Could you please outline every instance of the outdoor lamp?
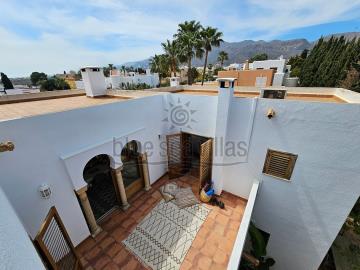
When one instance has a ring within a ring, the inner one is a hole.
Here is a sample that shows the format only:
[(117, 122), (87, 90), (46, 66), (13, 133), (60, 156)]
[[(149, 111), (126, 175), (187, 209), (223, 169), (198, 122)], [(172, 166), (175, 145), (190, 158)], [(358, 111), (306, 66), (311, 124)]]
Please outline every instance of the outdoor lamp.
[(40, 185), (39, 190), (40, 194), (43, 199), (47, 199), (49, 198), (51, 194), (51, 190), (49, 185), (45, 183), (44, 183)]

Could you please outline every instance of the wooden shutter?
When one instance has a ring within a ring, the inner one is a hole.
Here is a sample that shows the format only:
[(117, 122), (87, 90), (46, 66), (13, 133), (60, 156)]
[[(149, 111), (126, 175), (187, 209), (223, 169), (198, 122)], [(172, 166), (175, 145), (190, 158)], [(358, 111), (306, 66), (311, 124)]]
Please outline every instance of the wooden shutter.
[(181, 139), (182, 157), (183, 169), (182, 172), (183, 174), (187, 173), (190, 169), (191, 168), (192, 154), (192, 146), (191, 135), (187, 133), (181, 133)]
[(167, 144), (168, 166), (168, 174), (170, 179), (175, 178), (182, 176), (183, 170), (182, 148), (182, 138), (181, 140), (182, 135), (180, 133), (178, 134), (167, 135)]
[(266, 159), (264, 164), (263, 173), (269, 175), (283, 179), (288, 180), (290, 180), (295, 164), (297, 157), (297, 155), (289, 153), (273, 150), (269, 149), (267, 153)]
[(82, 269), (78, 256), (63, 223), (62, 222), (54, 205), (50, 210), (39, 231), (35, 239), (35, 243), (39, 250), (49, 269), (57, 270), (61, 270)]
[(211, 178), (212, 162), (212, 139), (210, 139), (200, 145), (200, 165), (199, 188), (199, 192), (200, 192), (203, 186), (208, 182), (210, 182)]

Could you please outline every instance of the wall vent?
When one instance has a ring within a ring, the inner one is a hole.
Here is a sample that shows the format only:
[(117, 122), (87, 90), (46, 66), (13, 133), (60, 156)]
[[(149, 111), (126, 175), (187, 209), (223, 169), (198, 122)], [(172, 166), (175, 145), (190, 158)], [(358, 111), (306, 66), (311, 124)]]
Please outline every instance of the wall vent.
[(286, 90), (266, 89), (262, 89), (261, 92), (260, 96), (261, 98), (278, 99), (285, 99), (287, 92)]
[(263, 172), (264, 174), (268, 175), (287, 180), (290, 180), (295, 164), (297, 157), (297, 155), (289, 153), (268, 149), (264, 165)]

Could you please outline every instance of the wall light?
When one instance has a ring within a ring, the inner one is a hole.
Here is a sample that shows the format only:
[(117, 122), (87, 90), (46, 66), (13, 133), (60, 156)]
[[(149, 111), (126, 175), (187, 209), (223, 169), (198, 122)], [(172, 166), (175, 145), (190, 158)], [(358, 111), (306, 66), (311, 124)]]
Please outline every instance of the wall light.
[(45, 183), (44, 183), (40, 185), (39, 190), (40, 194), (43, 199), (47, 199), (50, 198), (51, 193), (51, 189), (49, 185)]

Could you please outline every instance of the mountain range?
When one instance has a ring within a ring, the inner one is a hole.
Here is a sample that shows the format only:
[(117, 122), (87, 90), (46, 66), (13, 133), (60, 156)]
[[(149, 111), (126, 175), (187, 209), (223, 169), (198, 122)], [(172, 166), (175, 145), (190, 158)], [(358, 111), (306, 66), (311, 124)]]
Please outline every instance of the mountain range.
[[(209, 53), (208, 62), (209, 64), (213, 64), (217, 63), (217, 58), (220, 51), (224, 51), (228, 53), (230, 59), (224, 62), (225, 66), (231, 63), (241, 63), (255, 55), (261, 53), (266, 53), (270, 59), (277, 59), (282, 55), (286, 59), (292, 56), (300, 54), (305, 49), (310, 49), (318, 41), (310, 42), (306, 39), (300, 38), (302, 39), (282, 40), (265, 41), (261, 40), (257, 41), (250, 40), (246, 40), (238, 42), (223, 42), (220, 47), (214, 49)], [(348, 32), (344, 33), (337, 33), (323, 37), (326, 39), (330, 38), (332, 35), (337, 37), (342, 36), (349, 40), (355, 37), (360, 39), (360, 32)], [(124, 63), (121, 65), (145, 68), (149, 68), (149, 62), (150, 58), (138, 61)], [(203, 66), (203, 59), (193, 59), (192, 64), (195, 66)]]

